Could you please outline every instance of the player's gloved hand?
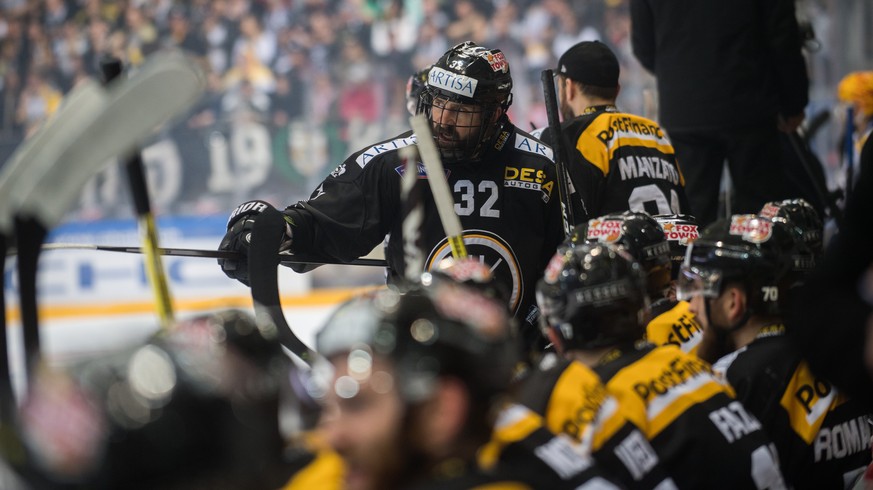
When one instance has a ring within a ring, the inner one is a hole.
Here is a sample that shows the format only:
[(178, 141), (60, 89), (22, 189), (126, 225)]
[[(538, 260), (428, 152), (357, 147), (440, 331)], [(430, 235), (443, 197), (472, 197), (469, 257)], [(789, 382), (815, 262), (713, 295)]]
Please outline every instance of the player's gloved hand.
[[(240, 204), (231, 214), (228, 220), (226, 233), (219, 246), (219, 251), (226, 251), (239, 253), (239, 259), (219, 258), (218, 263), (226, 275), (231, 278), (236, 279), (248, 286), (249, 285), (248, 254), (251, 241), (251, 231), (258, 214), (271, 207), (269, 203), (256, 200)], [(288, 238), (290, 229), (286, 226), (286, 241), (282, 244), (277, 244), (277, 252), (282, 248), (289, 246), (290, 238)]]

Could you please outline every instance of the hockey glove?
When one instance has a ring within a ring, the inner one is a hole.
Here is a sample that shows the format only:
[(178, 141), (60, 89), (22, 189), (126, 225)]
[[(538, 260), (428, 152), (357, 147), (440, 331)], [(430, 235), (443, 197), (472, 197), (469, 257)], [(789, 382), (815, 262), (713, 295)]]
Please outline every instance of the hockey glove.
[[(219, 251), (237, 252), (240, 258), (219, 258), (218, 263), (228, 277), (238, 280), (249, 287), (248, 255), (251, 238), (251, 231), (257, 215), (272, 206), (268, 203), (256, 200), (243, 203), (232, 212), (228, 220), (226, 233), (219, 246)], [(278, 245), (276, 251), (290, 247), (290, 227), (286, 225), (286, 239)]]

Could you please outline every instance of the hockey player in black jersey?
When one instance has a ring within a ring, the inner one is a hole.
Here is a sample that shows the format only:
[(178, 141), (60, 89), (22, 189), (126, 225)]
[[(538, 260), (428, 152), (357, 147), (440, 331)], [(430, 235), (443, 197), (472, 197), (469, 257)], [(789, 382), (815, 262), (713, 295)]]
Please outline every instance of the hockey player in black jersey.
[[(619, 111), (615, 104), (619, 89), (619, 64), (615, 55), (605, 44), (595, 41), (584, 41), (573, 46), (560, 57), (556, 72), (561, 114), (563, 118), (562, 130), (570, 156), (566, 166), (575, 195), (571, 196), (577, 222), (624, 210), (643, 211), (652, 215), (659, 214), (691, 213), (684, 190), (684, 178), (677, 163), (672, 145), (664, 132), (655, 121)], [(547, 127), (540, 136), (545, 143), (551, 144), (554, 137)]]
[[(593, 371), (606, 387), (606, 392), (617, 400), (618, 410), (641, 431), (654, 449), (662, 464), (679, 488), (784, 488), (782, 476), (770, 441), (759, 423), (733, 395), (733, 390), (715, 377), (708, 363), (671, 345), (656, 347), (642, 341), (649, 311), (644, 270), (625, 251), (606, 244), (581, 244), (561, 251), (555, 255), (536, 291), (548, 335), (566, 361), (555, 369), (567, 369), (575, 362), (582, 363)], [(544, 418), (564, 417), (560, 422), (571, 428), (579, 423), (578, 414), (584, 414), (591, 397), (581, 395), (571, 386), (557, 382), (546, 403)], [(577, 408), (565, 407), (576, 397)]]
[[(519, 407), (505, 410), (497, 428), (523, 432), (523, 440), (511, 439), (501, 449), (489, 444), (493, 413), (501, 404), (510, 383), (517, 354), (511, 321), (503, 305), (470, 286), (447, 280), (434, 280), (427, 286), (411, 286), (402, 294), (391, 288), (347, 301), (334, 312), (317, 337), (317, 350), (327, 358), (335, 371), (326, 391), (325, 414), (322, 425), (328, 441), (345, 462), (345, 477), (341, 487), (351, 490), (411, 488), (460, 489), (511, 488), (576, 489), (587, 483), (596, 488), (617, 489), (584, 454), (575, 453), (569, 441), (542, 428), (536, 416)], [(500, 459), (484, 461), (481, 467), (476, 455), (498, 453)]]
[[(665, 238), (669, 246), (669, 256), (671, 264), (671, 283), (670, 290), (665, 299), (654, 302), (652, 308), (652, 318), (647, 328), (647, 339), (656, 345), (673, 344), (692, 354), (699, 354), (700, 345), (703, 335), (704, 324), (702, 320), (691, 312), (687, 301), (677, 299), (675, 293), (675, 283), (688, 246), (698, 237), (698, 224), (694, 216), (674, 214), (653, 216), (663, 230)], [(711, 362), (716, 359), (705, 359)]]
[[(514, 126), (505, 114), (512, 101), (512, 80), (507, 60), (499, 49), (487, 49), (465, 41), (446, 52), (428, 72), (428, 79), (417, 110), (430, 118), (435, 143), (441, 155), (468, 254), (479, 258), (493, 268), (495, 277), (509, 290), (509, 308), (520, 322), (528, 344), (535, 344), (540, 336), (536, 326), (535, 285), (553, 252), (564, 237), (551, 149)], [(342, 262), (367, 254), (389, 236), (385, 251), (390, 282), (405, 276), (400, 194), (400, 179), (405, 167), (399, 149), (416, 144), (416, 136), (409, 131), (354, 153), (318, 186), (308, 200), (286, 207), (287, 238), (281, 246), (294, 252)], [(429, 192), (425, 190), (424, 216), (419, 239), (426, 256), (425, 269), (429, 269), (452, 253)], [(247, 235), (263, 204), (255, 201), (240, 205), (228, 221), (228, 231), (219, 248), (247, 253)], [(245, 260), (220, 260), (223, 271), (229, 276), (246, 282)], [(427, 179), (423, 164), (419, 164), (419, 179)]]
[(709, 317), (705, 335), (715, 334), (735, 350), (715, 363), (714, 369), (734, 387), (738, 398), (760, 421), (777, 447), (781, 466), (788, 483), (797, 488), (847, 488), (870, 461), (871, 430), (865, 408), (836, 389), (830, 382), (813, 372), (799, 351), (786, 335), (782, 317), (798, 271), (807, 254), (804, 245), (786, 222), (748, 215), (735, 215), (729, 220), (722, 220), (708, 226), (691, 246), (680, 275), (677, 291), (680, 296), (691, 300), (693, 312)]

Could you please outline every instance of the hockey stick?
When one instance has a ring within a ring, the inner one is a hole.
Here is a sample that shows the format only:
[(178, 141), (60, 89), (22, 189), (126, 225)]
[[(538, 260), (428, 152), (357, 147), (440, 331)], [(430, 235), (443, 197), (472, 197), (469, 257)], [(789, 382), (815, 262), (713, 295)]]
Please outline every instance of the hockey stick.
[(557, 99), (554, 84), (554, 73), (550, 68), (542, 71), (541, 78), (548, 121), (554, 147), (554, 159), (556, 167), (556, 178), (561, 206), (565, 237), (570, 237), (576, 223), (572, 203), (570, 199), (570, 190), (566, 165), (569, 159), (559, 118)]
[(312, 364), (317, 354), (302, 342), (295, 334), (288, 324), (282, 311), (277, 278), (277, 268), (280, 262), (280, 256), (275, 253), (284, 236), (285, 222), (281, 213), (274, 208), (270, 207), (260, 213), (252, 228), (248, 258), (249, 278), (256, 319), (260, 328), (275, 330), (281, 344), (308, 364)]
[(172, 51), (155, 54), (136, 72), (129, 78), (110, 85), (107, 90), (108, 94), (107, 106), (98, 119), (83, 129), (76, 141), (64, 151), (64, 163), (43, 177), (29, 199), (22, 206), (21, 212), (33, 216), (50, 228), (60, 221), (87, 181), (110, 163), (110, 159), (128, 152), (149, 135), (155, 128), (187, 110), (199, 99), (205, 89), (205, 77), (197, 65), (180, 53)]
[[(160, 255), (156, 252), (159, 245), (157, 230), (150, 202), (147, 183), (145, 177), (145, 170), (139, 149), (135, 149), (125, 162), (125, 168), (139, 224), (139, 230), (143, 244), (145, 269), (156, 303), (160, 322), (163, 329), (168, 330), (174, 323), (173, 307), (167, 279)], [(115, 57), (109, 57), (101, 60), (101, 71), (105, 85), (119, 78), (122, 72), (122, 65), (121, 60)]]
[(440, 159), (439, 153), (433, 141), (430, 123), (424, 114), (413, 115), (409, 120), (416, 137), (416, 144), (427, 174), (430, 187), (443, 228), (446, 234), (454, 259), (466, 258), (467, 254), (465, 245), (463, 241), (463, 231), (460, 220), (454, 210), (454, 201), (446, 179), (443, 166)]
[(838, 230), (843, 229), (844, 220), (842, 212), (837, 205), (832, 194), (829, 193), (820, 180), (816, 178), (815, 170), (815, 166), (821, 167), (821, 163), (808, 145), (808, 143), (797, 130), (787, 134), (790, 143), (808, 176), (815, 192), (817, 196), (829, 211), (835, 222)]
[(419, 281), (419, 275), (424, 269), (425, 263), (424, 254), (420, 242), (424, 208), (422, 200), (422, 183), (418, 176), (418, 153), (411, 145), (400, 149), (400, 155), (405, 161), (404, 172), (401, 181), (402, 230), (404, 257), (404, 276), (409, 280), (415, 282)]
[(28, 380), (32, 380), (33, 369), (39, 356), (39, 333), (35, 286), (39, 253), (47, 231), (59, 222), (86, 182), (109, 163), (110, 159), (129, 151), (155, 128), (189, 108), (199, 97), (205, 88), (204, 75), (180, 54), (170, 52), (155, 55), (131, 78), (112, 85), (106, 92), (105, 107), (90, 121), (78, 121), (71, 142), (65, 141), (57, 146), (57, 154), (36, 164), (43, 170), (34, 187), (22, 202), (16, 217), (17, 239), (28, 246), (18, 258), (22, 319)]
[[(386, 267), (387, 264), (385, 260), (360, 258), (347, 262), (340, 262), (284, 252), (274, 253), (278, 257), (280, 263), (287, 266), (300, 264), (313, 265), (348, 265)], [(143, 247), (98, 245), (94, 244), (64, 243), (48, 243), (41, 246), (42, 251), (75, 250), (87, 250), (122, 253), (141, 254), (145, 253)], [(157, 248), (156, 253), (163, 256), (173, 256), (203, 258), (213, 258), (236, 259), (240, 257), (238, 252), (184, 248)], [(10, 249), (7, 253), (7, 257), (17, 255), (17, 249)]]
[[(14, 224), (14, 211), (34, 188), (50, 166), (49, 162), (56, 162), (65, 147), (75, 140), (82, 125), (94, 120), (106, 105), (106, 94), (96, 83), (87, 81), (74, 88), (64, 99), (60, 107), (40, 129), (20, 145), (4, 165), (0, 174), (0, 240), (5, 263), (7, 245), (12, 241)], [(14, 423), (16, 408), (6, 331), (5, 302), (3, 300), (3, 315), (0, 319), (0, 395), (0, 423), (9, 427)], [(26, 302), (21, 314), (30, 317), (36, 314), (35, 306)], [(25, 343), (38, 345), (39, 341), (31, 330), (25, 337)], [(0, 295), (5, 289), (5, 272), (0, 279)]]

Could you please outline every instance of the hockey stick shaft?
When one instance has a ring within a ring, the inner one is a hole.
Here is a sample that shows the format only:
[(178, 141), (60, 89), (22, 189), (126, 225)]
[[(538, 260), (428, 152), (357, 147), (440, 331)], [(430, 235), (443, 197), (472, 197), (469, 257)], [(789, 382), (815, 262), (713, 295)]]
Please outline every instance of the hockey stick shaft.
[(427, 172), (428, 180), (441, 222), (451, 248), (452, 254), (455, 259), (465, 258), (467, 254), (465, 245), (463, 241), (463, 230), (460, 220), (454, 210), (454, 201), (446, 179), (443, 166), (437, 149), (433, 140), (430, 123), (425, 114), (419, 114), (410, 118), (410, 123), (416, 136), (416, 142), (420, 156)]
[[(173, 325), (174, 321), (172, 302), (165, 271), (160, 254), (156, 253), (159, 245), (157, 229), (149, 198), (147, 182), (145, 176), (145, 171), (139, 149), (135, 149), (125, 163), (126, 172), (138, 219), (140, 232), (143, 242), (145, 270), (154, 295), (160, 322), (163, 329), (167, 330)], [(101, 60), (101, 69), (104, 83), (109, 83), (118, 78), (123, 73), (121, 59), (110, 57)]]
[(833, 197), (816, 177), (814, 169), (816, 165), (821, 167), (821, 163), (809, 147), (805, 139), (796, 131), (787, 134), (791, 145), (803, 167), (809, 177), (817, 196), (825, 205), (829, 210), (836, 223), (838, 229), (843, 229), (843, 216), (842, 212), (836, 204)]
[[(12, 381), (12, 375), (8, 351), (6, 327), (6, 317), (5, 294), (0, 294), (0, 307), (2, 310), (2, 317), (0, 317), (0, 352), (0, 424), (9, 427), (14, 425), (16, 406)], [(6, 236), (0, 233), (0, 249), (5, 253), (7, 246), (7, 241)], [(0, 278), (0, 293), (5, 292), (5, 272)]]
[(556, 176), (558, 187), (559, 197), (561, 204), (565, 236), (569, 237), (576, 222), (571, 201), (566, 164), (568, 160), (568, 155), (559, 119), (557, 99), (554, 84), (554, 75), (552, 70), (548, 69), (541, 73), (545, 105), (547, 113), (548, 123), (552, 138), (554, 149), (554, 158), (556, 166)]
[(409, 280), (414, 282), (419, 279), (419, 275), (424, 269), (425, 257), (420, 243), (421, 231), (421, 226), (423, 222), (423, 203), (421, 197), (422, 183), (418, 176), (418, 154), (414, 147), (408, 146), (400, 149), (400, 155), (405, 162), (403, 175), (401, 181), (402, 232), (403, 238), (404, 262), (404, 276)]
[(15, 220), (15, 226), (17, 245), (20, 251), (17, 268), (23, 342), (24, 346), (25, 371), (28, 384), (33, 383), (37, 366), (39, 362), (41, 347), (38, 316), (36, 282), (39, 258), (41, 247), (47, 233), (45, 226), (38, 220), (31, 218), (23, 218), (19, 216)]
[[(333, 261), (328, 259), (278, 253), (279, 261), (284, 265), (300, 264), (319, 265), (347, 265), (387, 267), (386, 261), (378, 259), (356, 259), (346, 262)], [(140, 254), (146, 253), (143, 247), (116, 246), (71, 243), (49, 243), (42, 246), (42, 251), (73, 250), (88, 250), (108, 252)], [(212, 250), (183, 248), (156, 248), (158, 255), (201, 258), (210, 258), (239, 259), (240, 255), (236, 252)], [(18, 255), (16, 250), (10, 250), (6, 256)]]

